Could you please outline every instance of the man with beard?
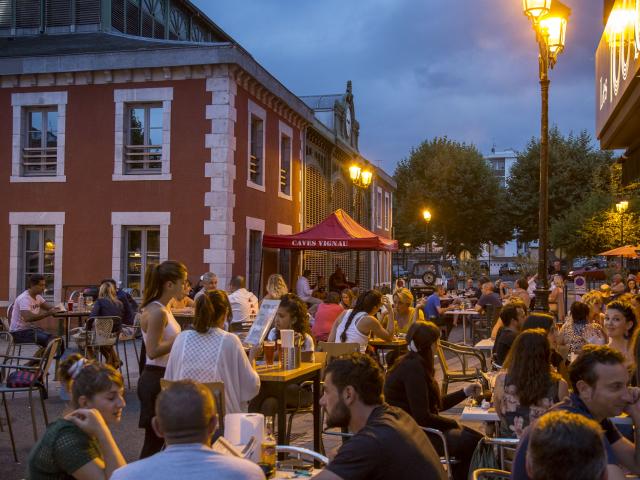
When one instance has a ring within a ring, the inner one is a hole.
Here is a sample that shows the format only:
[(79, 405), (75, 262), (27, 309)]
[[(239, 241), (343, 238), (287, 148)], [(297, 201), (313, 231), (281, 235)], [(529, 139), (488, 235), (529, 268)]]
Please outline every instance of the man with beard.
[(375, 480), (380, 479), (409, 480), (424, 479), (443, 480), (447, 478), (438, 456), (426, 435), (412, 418), (402, 410), (384, 403), (382, 394), (384, 378), (380, 368), (370, 356), (357, 353), (349, 357), (333, 360), (326, 369), (323, 395), (320, 402), (326, 413), (327, 427), (347, 427), (354, 436), (340, 448), (333, 461), (314, 478), (320, 480)]

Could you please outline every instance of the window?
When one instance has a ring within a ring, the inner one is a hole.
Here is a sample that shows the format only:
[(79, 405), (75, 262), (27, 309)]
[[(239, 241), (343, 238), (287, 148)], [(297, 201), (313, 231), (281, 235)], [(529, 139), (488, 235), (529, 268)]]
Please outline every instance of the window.
[(385, 230), (389, 230), (390, 228), (391, 213), (390, 204), (390, 194), (387, 192), (385, 192), (384, 197), (384, 226)]
[(162, 104), (134, 104), (127, 107), (128, 131), (125, 149), (125, 173), (129, 174), (144, 173), (161, 173), (162, 167)]
[(170, 160), (171, 107), (173, 96), (173, 87), (157, 88), (130, 89), (124, 90), (118, 89), (114, 90), (115, 112), (115, 126), (114, 171), (112, 180), (116, 181), (139, 180), (171, 180)]
[(160, 263), (160, 226), (146, 226), (144, 227), (126, 227), (123, 237), (124, 242), (124, 260), (125, 264), (123, 270), (125, 273), (123, 285), (127, 288), (131, 288), (133, 297), (141, 297), (144, 289), (144, 279), (147, 268)]
[(284, 198), (291, 199), (291, 186), (292, 164), (292, 128), (282, 122), (279, 123), (280, 137), (280, 142), (279, 151), (280, 155), (279, 178), (279, 196)]
[(378, 228), (382, 228), (382, 189), (379, 187), (377, 187), (376, 192), (376, 201), (375, 205), (376, 209), (376, 223)]
[(46, 287), (43, 297), (53, 299), (54, 290), (55, 250), (55, 226), (22, 226), (22, 254), (20, 259), (22, 275), (20, 286), (20, 290), (26, 289), (28, 285), (29, 276), (36, 274), (40, 274), (45, 277)]
[(258, 294), (260, 290), (261, 257), (262, 253), (262, 231), (258, 230), (248, 230), (249, 235), (248, 244), (249, 242), (248, 256), (248, 287), (250, 291)]
[(10, 182), (62, 182), (66, 181), (64, 173), (65, 127), (67, 92), (58, 91), (56, 92), (42, 92), (16, 93), (12, 94), (13, 118), (12, 164)]
[(249, 128), (248, 137), (249, 141), (248, 150), (248, 170), (247, 185), (258, 190), (265, 191), (264, 173), (265, 167), (265, 133), (266, 111), (255, 103), (249, 101)]

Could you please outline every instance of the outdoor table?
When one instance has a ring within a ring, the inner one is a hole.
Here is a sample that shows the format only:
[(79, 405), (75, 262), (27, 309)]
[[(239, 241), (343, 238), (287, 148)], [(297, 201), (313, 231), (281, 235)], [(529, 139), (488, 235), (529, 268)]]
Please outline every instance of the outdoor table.
[(479, 315), (479, 312), (474, 309), (468, 309), (466, 310), (450, 310), (444, 313), (447, 315), (458, 315), (462, 316), (463, 324), (463, 344), (467, 344), (466, 331), (466, 320), (468, 316)]
[(179, 323), (182, 330), (189, 329), (193, 323), (195, 316), (195, 312), (181, 311), (174, 311), (172, 313), (177, 322)]
[(490, 338), (485, 339), (481, 340), (473, 346), (475, 348), (482, 351), (485, 355), (491, 355), (494, 345), (494, 340)]
[(381, 364), (386, 368), (386, 362), (384, 357), (383, 352), (388, 351), (393, 351), (397, 354), (401, 353), (407, 349), (407, 343), (406, 339), (402, 338), (395, 338), (391, 341), (386, 341), (378, 338), (370, 339), (368, 343), (374, 350)]
[(321, 431), (319, 398), (320, 400), (320, 379), (322, 364), (302, 362), (299, 368), (291, 370), (283, 370), (277, 365), (272, 366), (260, 365), (255, 368), (259, 375), (261, 382), (261, 387), (272, 386), (273, 390), (277, 392), (278, 408), (277, 416), (278, 418), (278, 428), (277, 445), (286, 445), (286, 399), (285, 395), (286, 387), (291, 384), (298, 384), (309, 379), (313, 381), (313, 451), (320, 451), (320, 437)]
[[(493, 406), (488, 409), (484, 409), (478, 406), (470, 407), (472, 406), (465, 406), (460, 418), (461, 421), (490, 422), (498, 422), (499, 418)], [(630, 417), (625, 414), (609, 418), (614, 424), (621, 425), (631, 425), (632, 423), (631, 417)]]
[(276, 470), (276, 474), (273, 478), (277, 480), (288, 479), (301, 479), (305, 478), (307, 479), (311, 477), (320, 473), (321, 469), (314, 468), (312, 471), (303, 473), (297, 473), (292, 471), (286, 470)]

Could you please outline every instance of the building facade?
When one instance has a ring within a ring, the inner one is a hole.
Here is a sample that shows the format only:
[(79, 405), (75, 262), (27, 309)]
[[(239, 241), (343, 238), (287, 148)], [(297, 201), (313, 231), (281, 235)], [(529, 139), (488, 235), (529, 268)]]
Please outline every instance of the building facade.
[[(234, 274), (246, 275), (250, 287), (258, 293), (267, 275), (280, 270), (291, 283), (301, 265), (297, 256), (284, 252), (261, 250), (263, 233), (295, 233), (303, 227), (304, 202), (319, 203), (305, 193), (306, 144), (317, 121), (311, 108), (284, 86), (189, 1), (131, 0), (26, 0), (18, 6), (10, 1), (0, 14), (0, 118), (6, 127), (0, 134), (0, 178), (3, 194), (0, 213), (8, 221), (0, 223), (0, 257), (9, 259), (0, 275), (0, 300), (5, 307), (24, 288), (28, 274), (43, 273), (47, 280), (47, 298), (61, 302), (65, 286), (92, 284), (111, 276), (139, 295), (144, 287), (144, 274), (149, 266), (170, 258), (185, 262), (193, 279), (206, 271), (216, 272), (222, 289)], [(338, 141), (325, 134), (329, 141), (323, 148), (330, 151)]]

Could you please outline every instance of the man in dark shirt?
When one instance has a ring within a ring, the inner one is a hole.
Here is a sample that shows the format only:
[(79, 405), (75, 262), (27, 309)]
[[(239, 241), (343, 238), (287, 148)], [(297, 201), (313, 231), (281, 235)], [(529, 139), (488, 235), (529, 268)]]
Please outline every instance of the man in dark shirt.
[[(564, 410), (584, 416), (599, 423), (604, 433), (604, 444), (607, 455), (607, 480), (623, 480), (625, 476), (621, 466), (634, 473), (640, 472), (640, 442), (633, 443), (622, 436), (609, 418), (617, 416), (624, 412), (629, 415), (637, 432), (640, 425), (640, 388), (627, 387), (629, 375), (624, 364), (625, 360), (622, 354), (608, 346), (586, 345), (568, 370), (574, 393), (551, 410)], [(531, 428), (528, 428), (522, 438), (513, 465), (512, 480), (530, 480), (526, 470), (526, 459)], [(576, 437), (576, 443), (582, 440)]]
[(388, 479), (399, 480), (429, 479), (446, 480), (446, 474), (432, 445), (426, 435), (408, 414), (383, 402), (382, 390), (384, 378), (379, 366), (368, 356), (357, 353), (348, 358), (337, 359), (330, 363), (326, 370), (324, 389), (320, 404), (326, 410), (327, 427), (346, 427), (355, 435), (340, 448), (333, 461), (313, 478), (320, 480), (384, 480)]
[(512, 345), (520, 331), (525, 320), (525, 313), (522, 305), (519, 301), (518, 303), (510, 303), (504, 306), (501, 311), (500, 316), (503, 326), (498, 332), (493, 350), (493, 356), (496, 364), (502, 366)]
[(502, 301), (499, 294), (495, 293), (494, 288), (494, 284), (491, 282), (485, 282), (481, 288), (482, 294), (478, 300), (475, 308), (478, 312), (482, 312), (484, 310), (485, 306), (490, 304), (495, 306), (498, 311), (502, 306)]

